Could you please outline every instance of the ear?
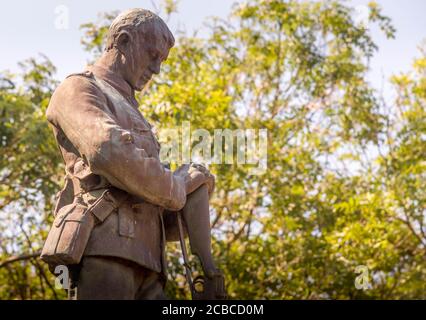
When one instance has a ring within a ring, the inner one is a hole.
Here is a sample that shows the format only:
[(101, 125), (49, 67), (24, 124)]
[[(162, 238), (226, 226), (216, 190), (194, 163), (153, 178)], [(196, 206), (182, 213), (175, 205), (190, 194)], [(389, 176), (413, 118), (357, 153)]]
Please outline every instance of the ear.
[(127, 52), (130, 44), (132, 40), (130, 33), (124, 30), (122, 31), (121, 31), (117, 37), (116, 44), (117, 49), (123, 54)]

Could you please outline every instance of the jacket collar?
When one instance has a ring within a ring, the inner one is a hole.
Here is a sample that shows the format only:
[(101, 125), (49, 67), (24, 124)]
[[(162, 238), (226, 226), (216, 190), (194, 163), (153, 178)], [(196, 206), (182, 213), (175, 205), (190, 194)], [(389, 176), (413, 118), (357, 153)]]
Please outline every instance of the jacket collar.
[(135, 107), (137, 108), (138, 104), (134, 96), (134, 91), (128, 83), (121, 77), (115, 73), (108, 70), (102, 67), (95, 65), (91, 65), (86, 68), (91, 72), (97, 77), (105, 81), (112, 86), (127, 100)]

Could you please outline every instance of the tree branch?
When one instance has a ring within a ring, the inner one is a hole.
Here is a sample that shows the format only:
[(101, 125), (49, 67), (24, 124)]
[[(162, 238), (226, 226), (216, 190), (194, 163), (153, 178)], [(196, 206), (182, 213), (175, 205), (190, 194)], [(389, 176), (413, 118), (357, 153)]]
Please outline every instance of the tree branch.
[(22, 254), (20, 255), (10, 257), (7, 259), (1, 262), (0, 263), (0, 268), (4, 267), (9, 264), (19, 261), (28, 260), (39, 257), (41, 253), (39, 250), (38, 252)]

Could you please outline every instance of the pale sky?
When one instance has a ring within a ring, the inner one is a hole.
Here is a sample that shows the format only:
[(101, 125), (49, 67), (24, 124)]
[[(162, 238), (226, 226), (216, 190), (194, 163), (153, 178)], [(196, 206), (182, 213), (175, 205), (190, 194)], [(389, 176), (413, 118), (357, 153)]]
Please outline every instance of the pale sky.
[[(83, 23), (95, 21), (98, 13), (137, 7), (153, 9), (152, 3), (158, 3), (158, 0), (122, 0), (118, 1), (108, 0), (98, 1), (66, 0), (45, 0), (41, 1), (19, 0), (15, 0), (2, 3), (2, 9), (0, 13), (0, 37), (4, 49), (1, 51), (0, 70), (16, 71), (18, 62), (41, 53), (47, 55), (58, 69), (57, 79), (61, 80), (70, 73), (81, 71), (85, 65), (89, 55), (83, 51), (80, 41), (82, 31), (78, 27)], [(378, 0), (379, 4), (384, 8), (384, 14), (390, 16), (397, 31), (395, 40), (388, 40), (377, 30), (372, 30), (374, 39), (380, 48), (371, 62), (371, 70), (369, 79), (376, 88), (380, 88), (383, 83), (382, 78), (387, 79), (390, 75), (409, 69), (411, 65), (413, 57), (417, 55), (417, 47), (426, 37), (426, 0)], [(233, 0), (180, 0), (178, 13), (170, 22), (172, 31), (176, 30), (178, 25), (183, 26), (189, 31), (197, 30), (201, 28), (206, 17), (213, 16), (226, 17), (230, 10)], [(59, 29), (54, 26), (58, 18), (54, 11), (62, 4), (69, 10), (69, 24), (68, 29)], [(369, 0), (349, 0), (348, 3), (356, 7), (366, 5)]]

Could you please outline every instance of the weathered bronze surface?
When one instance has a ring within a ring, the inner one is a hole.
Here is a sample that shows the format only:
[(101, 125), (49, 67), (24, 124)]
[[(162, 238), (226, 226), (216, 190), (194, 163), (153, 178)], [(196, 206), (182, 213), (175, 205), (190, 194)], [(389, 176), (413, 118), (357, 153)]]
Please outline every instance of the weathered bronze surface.
[[(52, 228), (62, 228), (53, 241), (47, 241), (41, 257), (53, 267), (58, 264), (73, 264), (72, 268), (77, 269), (77, 299), (161, 299), (165, 297), (163, 291), (166, 279), (165, 242), (180, 240), (175, 216), (178, 211), (182, 213), (192, 252), (199, 257), (207, 279), (218, 276), (211, 254), (209, 211), (209, 197), (214, 188), (214, 178), (207, 169), (199, 165), (185, 165), (173, 172), (166, 168), (159, 160), (160, 145), (151, 130), (151, 125), (140, 112), (134, 93), (143, 89), (153, 75), (160, 73), (160, 65), (167, 57), (174, 44), (174, 38), (167, 26), (158, 16), (149, 11), (141, 9), (132, 9), (121, 14), (114, 20), (109, 30), (105, 51), (97, 61), (85, 71), (68, 76), (54, 92), (46, 113), (64, 161), (66, 174), (64, 188), (58, 195), (55, 214), (59, 213)], [(85, 215), (94, 215), (90, 227), (90, 238), (72, 248), (75, 232), (86, 222)], [(124, 201), (116, 201), (117, 195), (125, 192)], [(103, 199), (106, 189), (111, 196)], [(63, 242), (65, 246), (58, 246), (58, 240)], [(81, 206), (85, 206), (87, 210), (81, 210)]]

